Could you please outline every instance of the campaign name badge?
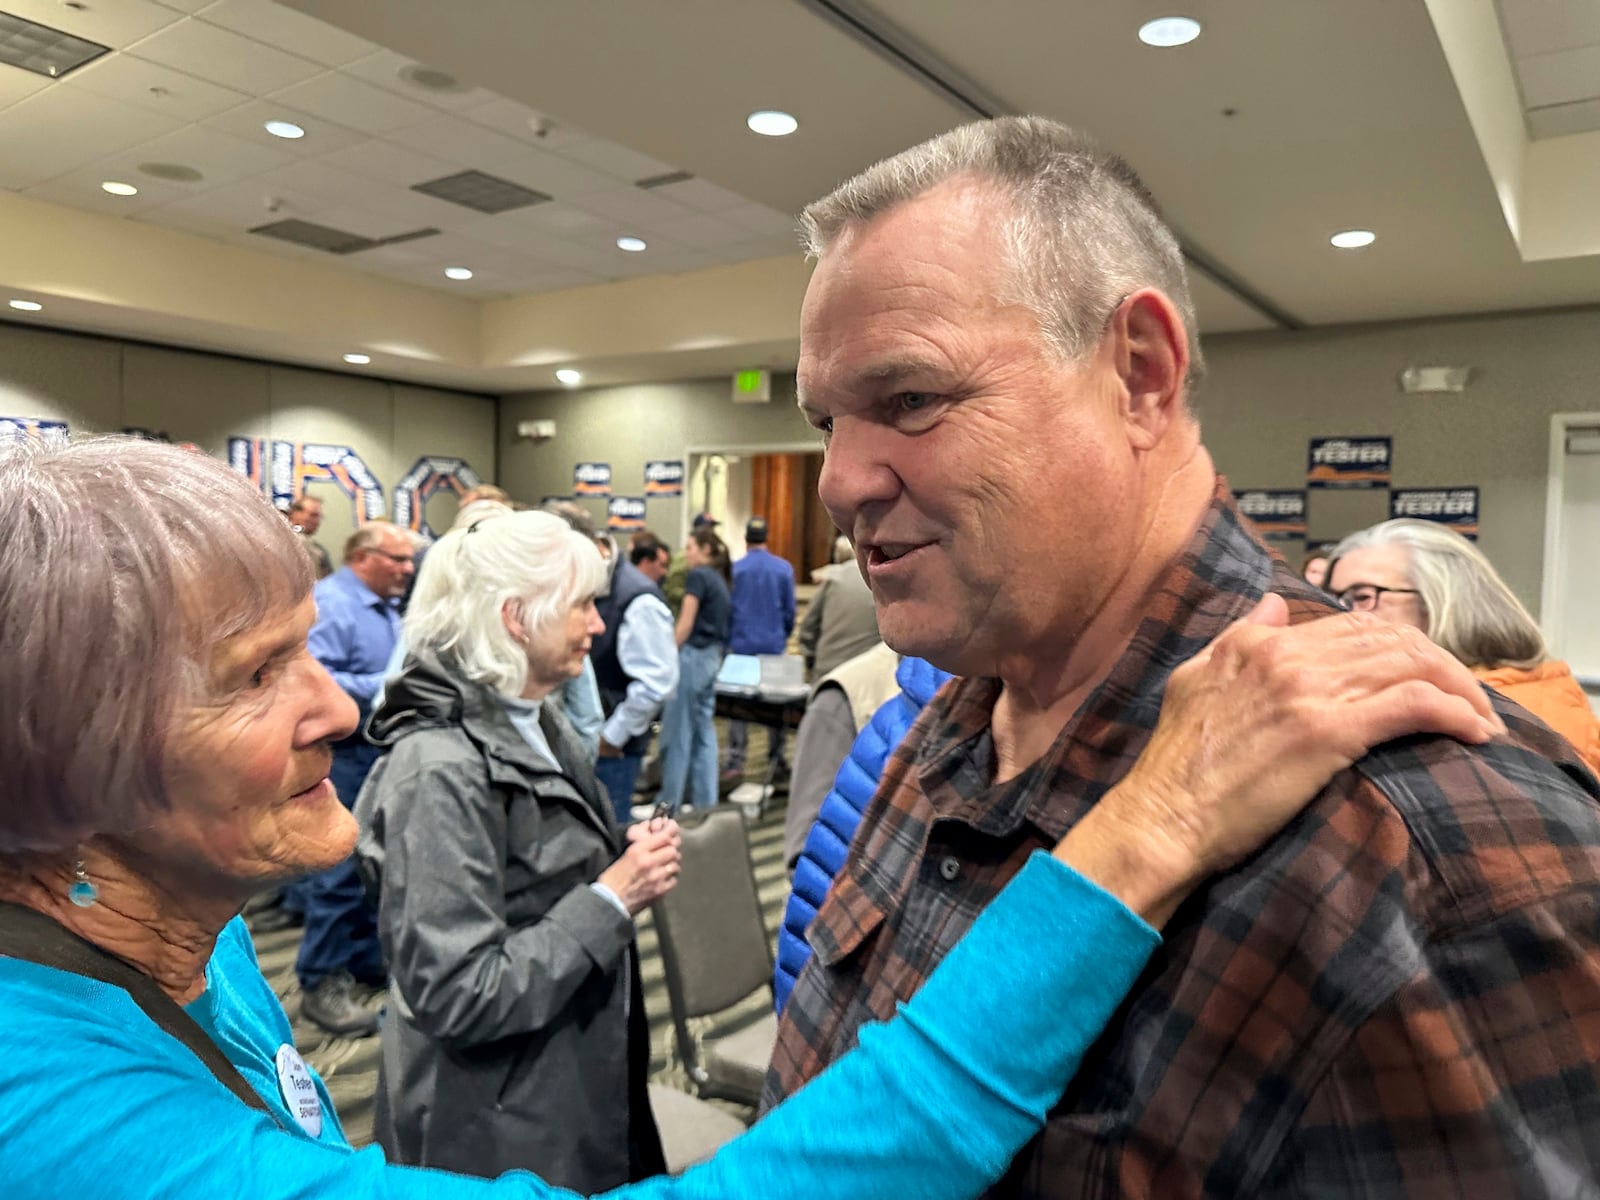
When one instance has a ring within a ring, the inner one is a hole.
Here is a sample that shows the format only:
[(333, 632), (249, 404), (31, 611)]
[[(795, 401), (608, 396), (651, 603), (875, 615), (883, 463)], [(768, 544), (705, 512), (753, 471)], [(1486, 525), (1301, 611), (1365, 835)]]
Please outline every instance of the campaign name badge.
[(276, 1056), (276, 1068), (280, 1092), (292, 1117), (306, 1134), (313, 1138), (320, 1138), (323, 1122), (322, 1103), (309, 1069), (293, 1046), (287, 1043), (280, 1046)]

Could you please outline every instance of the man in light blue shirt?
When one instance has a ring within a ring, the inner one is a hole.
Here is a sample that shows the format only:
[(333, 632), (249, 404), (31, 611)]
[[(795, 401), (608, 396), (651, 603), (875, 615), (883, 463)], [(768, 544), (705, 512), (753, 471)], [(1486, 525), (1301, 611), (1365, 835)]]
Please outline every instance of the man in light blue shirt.
[(599, 542), (609, 558), (610, 576), (606, 590), (595, 603), (606, 628), (592, 643), (590, 657), (593, 663), (606, 716), (598, 748), (596, 774), (606, 788), (620, 826), (630, 822), (633, 791), (649, 741), (651, 725), (678, 684), (678, 654), (672, 618), (659, 586), (626, 559), (608, 537)]
[[(768, 523), (764, 517), (754, 516), (748, 521), (745, 532), (747, 552), (733, 567), (728, 653), (749, 655), (784, 654), (795, 623), (796, 601), (794, 569), (789, 562), (767, 551)], [(748, 723), (743, 721), (730, 721), (728, 755), (724, 774), (742, 775), (748, 740)], [(768, 727), (769, 759), (777, 762), (779, 771), (784, 773), (782, 728)]]
[[(415, 551), (408, 533), (387, 522), (371, 522), (359, 528), (344, 545), (344, 566), (314, 587), (317, 618), (309, 634), (309, 651), (358, 706), (361, 722), (354, 734), (334, 744), (330, 777), (342, 803), (351, 809), (379, 751), (362, 733), (401, 630), (397, 604), (413, 576)], [(302, 992), (302, 1012), (310, 1021), (340, 1036), (367, 1036), (377, 1031), (377, 1019), (352, 995), (355, 982), (382, 987), (386, 976), (373, 915), (352, 859), (306, 880), (302, 886), (306, 923), (296, 966)]]

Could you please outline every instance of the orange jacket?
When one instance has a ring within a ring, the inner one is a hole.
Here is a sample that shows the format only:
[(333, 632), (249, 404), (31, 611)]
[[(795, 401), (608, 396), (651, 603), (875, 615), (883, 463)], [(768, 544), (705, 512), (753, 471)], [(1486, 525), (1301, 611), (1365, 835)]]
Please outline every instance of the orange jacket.
[(1600, 775), (1600, 721), (1591, 709), (1586, 696), (1566, 663), (1558, 660), (1549, 660), (1532, 669), (1505, 667), (1474, 672), (1481, 681), (1531, 712), (1572, 743), (1590, 769)]

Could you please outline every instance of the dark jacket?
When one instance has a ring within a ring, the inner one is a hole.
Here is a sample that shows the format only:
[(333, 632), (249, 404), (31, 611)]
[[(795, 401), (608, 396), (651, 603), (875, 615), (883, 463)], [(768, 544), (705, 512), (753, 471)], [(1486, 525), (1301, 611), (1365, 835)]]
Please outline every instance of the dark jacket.
[[(618, 653), (619, 637), (623, 620), (630, 606), (643, 596), (652, 595), (665, 602), (661, 589), (626, 559), (614, 553), (609, 586), (596, 600), (596, 607), (605, 628), (593, 641), (590, 654), (599, 687), (603, 712), (607, 717), (622, 703), (632, 679), (622, 667)], [(626, 756), (642, 756), (649, 748), (650, 734), (648, 729), (619, 748)]]
[(780, 1014), (800, 972), (812, 954), (805, 934), (845, 859), (864, 810), (874, 794), (887, 759), (907, 733), (920, 712), (951, 676), (920, 658), (904, 658), (895, 672), (901, 691), (883, 704), (858, 736), (823, 802), (817, 820), (808, 834), (795, 869), (793, 888), (785, 909), (779, 936), (774, 982), (776, 1007)]
[(390, 1160), (489, 1176), (522, 1167), (561, 1187), (592, 1194), (665, 1169), (645, 1089), (648, 1046), (632, 921), (588, 886), (623, 850), (607, 804), (558, 704), (541, 706), (541, 726), (562, 769), (541, 763), (488, 688), (466, 682), (426, 654), (411, 656), (369, 724), (368, 737), (388, 750), (367, 781), (357, 805), (362, 870), (379, 881), (378, 926), (393, 981), (384, 1031), (376, 1135)]

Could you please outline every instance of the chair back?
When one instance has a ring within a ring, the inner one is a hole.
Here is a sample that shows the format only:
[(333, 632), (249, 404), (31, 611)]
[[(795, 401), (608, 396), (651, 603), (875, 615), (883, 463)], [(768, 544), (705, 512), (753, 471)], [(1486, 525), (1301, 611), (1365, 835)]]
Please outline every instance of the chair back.
[(772, 987), (773, 961), (756, 883), (743, 816), (731, 806), (720, 806), (687, 816), (682, 825), (682, 869), (676, 886), (652, 906), (669, 995), (678, 1021), (711, 1015), (733, 1006), (760, 987)]

